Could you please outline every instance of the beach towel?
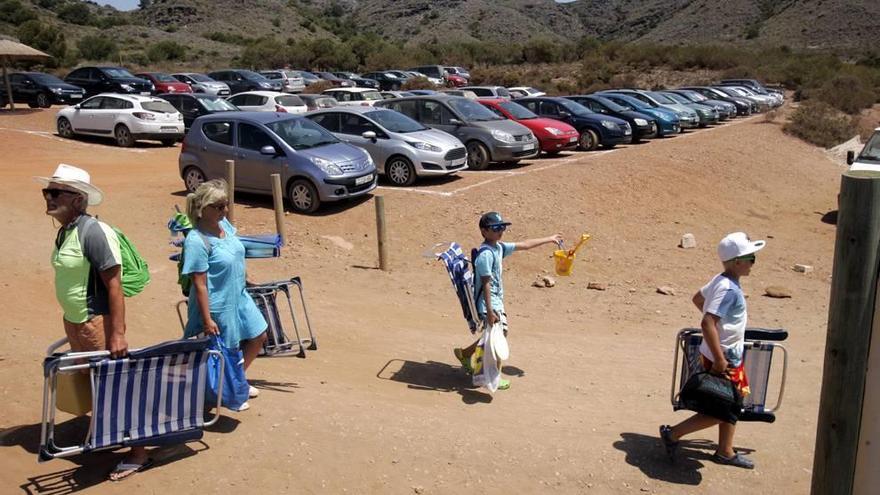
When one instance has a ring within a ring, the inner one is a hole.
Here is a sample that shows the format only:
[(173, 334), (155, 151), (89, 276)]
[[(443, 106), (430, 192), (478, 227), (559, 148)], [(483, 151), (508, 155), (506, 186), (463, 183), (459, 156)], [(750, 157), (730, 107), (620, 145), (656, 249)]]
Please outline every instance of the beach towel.
[(482, 350), (482, 363), (479, 373), (475, 374), (473, 378), (473, 382), (474, 386), (484, 387), (491, 393), (496, 392), (500, 383), (501, 377), (501, 364), (503, 360), (509, 358), (509, 349), (507, 341), (504, 335), (501, 323), (497, 323), (484, 331), (478, 343), (478, 350)]

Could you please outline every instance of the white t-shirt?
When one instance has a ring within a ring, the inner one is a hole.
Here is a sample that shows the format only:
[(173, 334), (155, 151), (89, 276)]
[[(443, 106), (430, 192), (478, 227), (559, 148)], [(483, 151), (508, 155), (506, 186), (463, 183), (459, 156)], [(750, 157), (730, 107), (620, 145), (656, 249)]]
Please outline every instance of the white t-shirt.
[[(746, 302), (741, 288), (737, 282), (729, 278), (722, 273), (717, 275), (699, 291), (705, 299), (703, 306), (703, 314), (709, 313), (719, 317), (719, 338), (721, 347), (726, 359), (732, 367), (741, 365), (744, 349), (744, 339), (747, 320), (747, 313)], [(704, 339), (700, 347), (701, 354), (710, 360), (714, 360), (713, 355), (705, 339)]]

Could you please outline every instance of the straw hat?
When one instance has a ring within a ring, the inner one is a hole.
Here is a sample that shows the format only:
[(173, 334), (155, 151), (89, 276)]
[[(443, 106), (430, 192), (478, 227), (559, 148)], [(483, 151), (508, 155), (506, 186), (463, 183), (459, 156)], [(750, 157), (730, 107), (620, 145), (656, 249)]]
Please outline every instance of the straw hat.
[(34, 177), (34, 179), (45, 187), (50, 183), (64, 184), (81, 192), (87, 196), (88, 205), (93, 206), (100, 204), (103, 199), (103, 192), (98, 188), (90, 183), (90, 174), (84, 170), (74, 166), (62, 163), (58, 165), (52, 177)]

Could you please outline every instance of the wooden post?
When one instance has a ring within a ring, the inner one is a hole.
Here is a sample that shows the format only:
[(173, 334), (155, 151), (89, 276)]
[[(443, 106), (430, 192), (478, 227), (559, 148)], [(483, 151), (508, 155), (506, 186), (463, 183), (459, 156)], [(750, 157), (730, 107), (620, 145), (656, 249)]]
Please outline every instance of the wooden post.
[(4, 82), (6, 89), (6, 93), (10, 110), (14, 111), (15, 109), (13, 94), (10, 79), (8, 74), (6, 65), (9, 61), (5, 57), (2, 61), (2, 69)]
[[(854, 493), (854, 480), (858, 453), (863, 404), (866, 394), (877, 394), (865, 389), (868, 360), (872, 329), (875, 322), (878, 274), (880, 265), (880, 173), (850, 172), (843, 175), (841, 185), (825, 356), (812, 476), (812, 495), (849, 495)], [(876, 470), (876, 459), (865, 469)]]
[(227, 218), (230, 222), (234, 222), (234, 207), (235, 185), (235, 160), (226, 160), (226, 179), (228, 186), (227, 194), (228, 196), (228, 205)]
[(280, 174), (274, 173), (276, 174), (271, 174), (273, 199), (275, 214), (276, 230), (281, 238), (283, 244), (286, 240), (284, 226), (284, 212), (283, 199)]
[(387, 236), (385, 216), (384, 200), (384, 196), (376, 196), (375, 201), (377, 228), (377, 236), (379, 260), (379, 268), (384, 271), (388, 271), (387, 252)]

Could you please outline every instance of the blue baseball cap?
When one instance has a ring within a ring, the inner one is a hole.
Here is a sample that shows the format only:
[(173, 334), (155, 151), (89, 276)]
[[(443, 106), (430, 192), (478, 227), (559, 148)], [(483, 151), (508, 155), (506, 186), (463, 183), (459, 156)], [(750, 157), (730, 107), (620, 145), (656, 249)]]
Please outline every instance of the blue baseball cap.
[(500, 213), (492, 211), (493, 212), (488, 212), (482, 215), (479, 221), (479, 228), (487, 228), (501, 225), (508, 226), (512, 224), (509, 222), (505, 222), (502, 217)]

